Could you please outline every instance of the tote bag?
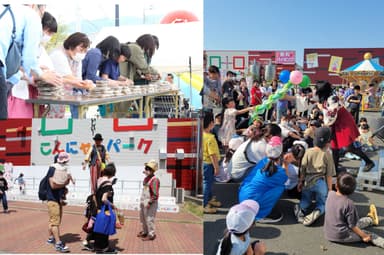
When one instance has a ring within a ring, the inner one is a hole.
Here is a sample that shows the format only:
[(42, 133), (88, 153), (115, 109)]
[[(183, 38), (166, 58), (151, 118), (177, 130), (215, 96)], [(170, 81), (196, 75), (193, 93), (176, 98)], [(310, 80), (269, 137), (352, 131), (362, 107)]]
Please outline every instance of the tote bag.
[(107, 204), (109, 212), (108, 215), (105, 213), (106, 205), (103, 205), (100, 212), (96, 215), (96, 218), (93, 231), (97, 233), (103, 234), (106, 235), (112, 235), (116, 233), (116, 229), (115, 225), (116, 219), (116, 215), (113, 211), (110, 204)]

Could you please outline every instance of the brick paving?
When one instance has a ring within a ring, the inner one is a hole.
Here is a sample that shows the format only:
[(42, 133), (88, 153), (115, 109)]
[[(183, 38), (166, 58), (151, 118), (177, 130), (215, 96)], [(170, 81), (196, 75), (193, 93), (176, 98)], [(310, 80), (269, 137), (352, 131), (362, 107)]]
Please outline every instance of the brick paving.
[[(203, 228), (202, 219), (187, 212), (171, 213), (157, 213), (156, 226), (157, 238), (153, 241), (144, 242), (135, 235), (141, 230), (137, 211), (130, 211), (124, 210), (125, 220), (125, 226), (121, 229), (117, 230), (117, 234), (110, 237), (110, 242), (120, 253), (129, 254), (195, 254), (203, 254)], [(47, 235), (48, 215), (45, 203), (24, 202), (18, 201), (9, 201), (10, 214), (6, 214), (0, 213), (0, 253), (39, 253), (43, 254), (52, 253), (56, 253), (52, 245), (46, 244)], [(60, 230), (62, 239), (70, 249), (72, 253), (90, 253), (92, 252), (82, 250), (81, 243), (86, 234), (80, 229), (85, 220), (82, 214), (84, 208), (80, 206), (65, 206), (64, 209), (63, 221)]]

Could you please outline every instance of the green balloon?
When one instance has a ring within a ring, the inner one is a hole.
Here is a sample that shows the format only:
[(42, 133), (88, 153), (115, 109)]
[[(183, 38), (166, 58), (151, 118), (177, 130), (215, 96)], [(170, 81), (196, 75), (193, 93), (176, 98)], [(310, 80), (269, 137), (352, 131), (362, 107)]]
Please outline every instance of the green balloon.
[(310, 84), (311, 83), (310, 79), (307, 75), (303, 75), (302, 81), (299, 85), (300, 88), (307, 88)]

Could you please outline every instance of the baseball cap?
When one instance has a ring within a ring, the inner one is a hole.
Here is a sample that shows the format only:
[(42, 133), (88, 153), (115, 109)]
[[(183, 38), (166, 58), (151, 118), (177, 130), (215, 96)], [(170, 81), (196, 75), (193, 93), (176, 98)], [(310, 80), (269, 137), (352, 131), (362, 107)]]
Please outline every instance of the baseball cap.
[(330, 128), (326, 127), (320, 127), (315, 130), (315, 137), (314, 142), (315, 146), (322, 148), (326, 145), (326, 143), (330, 142), (331, 138), (331, 132)]
[(243, 202), (234, 206), (231, 207), (226, 217), (226, 221), (227, 229), (232, 232), (235, 233), (243, 233), (247, 231), (252, 225), (254, 223), (255, 217), (258, 211), (259, 207), (258, 203), (255, 201), (251, 202), (247, 200), (246, 201), (248, 202)]
[(266, 154), (268, 158), (270, 158), (274, 159), (279, 158), (282, 152), (283, 148), (281, 138), (278, 136), (273, 136), (268, 143), (266, 147)]
[(60, 152), (58, 156), (57, 161), (59, 163), (64, 163), (69, 161), (70, 159), (70, 157), (68, 153), (66, 152)]

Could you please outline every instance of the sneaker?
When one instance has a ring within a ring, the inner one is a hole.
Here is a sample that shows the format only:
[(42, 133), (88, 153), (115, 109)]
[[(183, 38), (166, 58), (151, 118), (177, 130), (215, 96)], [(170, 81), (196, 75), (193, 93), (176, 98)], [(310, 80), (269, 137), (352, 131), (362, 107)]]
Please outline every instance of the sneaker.
[(116, 254), (118, 253), (116, 249), (110, 248), (105, 248), (107, 249), (100, 250), (96, 250), (96, 252), (94, 253), (99, 254)]
[(267, 217), (260, 219), (256, 220), (256, 223), (266, 224), (271, 223), (275, 223), (280, 222), (283, 218), (283, 214), (281, 213), (279, 217), (275, 218)]
[(304, 221), (304, 214), (300, 208), (299, 204), (295, 204), (294, 209), (294, 214), (296, 218), (298, 223), (303, 223)]
[(55, 240), (54, 237), (50, 237), (46, 242), (48, 243), (46, 244), (55, 244)]
[(93, 251), (94, 251), (94, 248), (89, 244), (84, 245), (83, 243), (82, 250)]
[(205, 208), (204, 206), (204, 210), (203, 210), (205, 214), (213, 214), (217, 213), (217, 209), (212, 207), (208, 204)]
[(366, 215), (372, 219), (372, 224), (377, 226), (379, 223), (379, 221), (376, 208), (374, 204), (371, 204), (370, 206), (370, 210), (368, 214)]
[(368, 172), (375, 167), (375, 166), (374, 162), (369, 162), (371, 163), (366, 163), (365, 167), (363, 168), (363, 172)]
[(350, 159), (354, 159), (355, 157), (352, 153), (348, 152), (343, 156), (346, 158)]
[(145, 231), (141, 231), (137, 234), (137, 238), (138, 237), (142, 238), (147, 236), (149, 234), (144, 232)]
[(312, 225), (321, 215), (320, 211), (317, 209), (315, 209), (315, 210), (311, 212), (311, 213), (304, 217), (303, 225), (306, 226)]
[(66, 253), (69, 252), (69, 248), (67, 246), (66, 247), (64, 243), (60, 242), (61, 243), (56, 243), (55, 247), (56, 251), (58, 251), (62, 253)]
[(155, 239), (156, 237), (155, 233), (154, 235), (149, 235), (145, 237), (142, 238), (142, 241), (151, 241)]
[(215, 196), (214, 198), (213, 196), (212, 199), (207, 203), (210, 204), (212, 206), (216, 207), (220, 207), (222, 205), (220, 201), (216, 200)]

